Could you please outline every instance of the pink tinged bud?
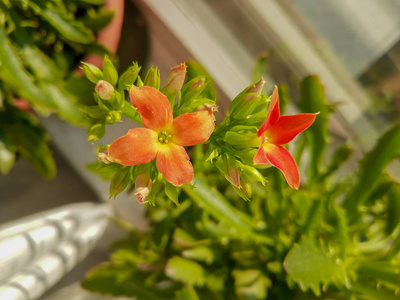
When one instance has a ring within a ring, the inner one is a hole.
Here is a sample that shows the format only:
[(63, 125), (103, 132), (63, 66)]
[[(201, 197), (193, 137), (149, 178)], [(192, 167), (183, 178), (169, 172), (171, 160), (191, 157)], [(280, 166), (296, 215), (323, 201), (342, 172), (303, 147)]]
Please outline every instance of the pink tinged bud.
[(265, 83), (265, 81), (262, 77), (259, 81), (252, 86), (247, 89), (246, 93), (253, 93), (259, 96), (262, 91)]
[(101, 80), (96, 84), (95, 91), (96, 93), (101, 99), (106, 100), (110, 100), (114, 93), (114, 88), (109, 82), (102, 80)]
[(181, 89), (184, 83), (186, 74), (186, 69), (187, 67), (185, 63), (184, 63), (171, 69), (170, 73), (167, 78), (165, 92), (167, 94), (177, 94)]
[(144, 202), (146, 198), (150, 193), (152, 186), (152, 182), (148, 174), (144, 174), (138, 175), (135, 181), (135, 192), (134, 194), (136, 195), (139, 202), (142, 203)]
[(230, 183), (237, 187), (239, 187), (241, 186), (240, 175), (239, 171), (237, 169), (233, 168), (232, 168), (228, 170), (228, 175), (229, 177), (227, 178)]

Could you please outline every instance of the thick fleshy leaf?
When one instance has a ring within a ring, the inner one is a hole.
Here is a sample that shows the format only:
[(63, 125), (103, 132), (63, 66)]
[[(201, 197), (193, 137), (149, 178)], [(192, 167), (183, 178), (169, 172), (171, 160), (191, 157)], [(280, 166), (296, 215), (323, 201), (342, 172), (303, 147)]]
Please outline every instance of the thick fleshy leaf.
[(128, 134), (119, 138), (113, 142), (110, 146), (108, 150), (108, 159), (113, 162), (116, 162), (123, 165), (130, 166), (147, 163), (151, 161), (156, 157), (157, 151), (157, 138), (158, 136), (156, 132), (152, 130), (144, 128), (136, 128), (128, 131)]
[(180, 186), (185, 183), (189, 183), (193, 178), (194, 173), (193, 168), (185, 149), (181, 146), (177, 145), (173, 143), (168, 144), (160, 145), (159, 150), (157, 155), (156, 164), (158, 171), (163, 175), (166, 180), (175, 186)]
[(215, 126), (214, 122), (215, 118), (213, 114), (206, 110), (196, 112), (192, 113), (186, 113), (174, 119), (173, 124), (171, 129), (172, 139), (173, 142), (179, 145), (186, 146), (192, 146), (198, 143), (202, 143), (208, 140), (210, 136), (214, 130)]
[(281, 116), (277, 122), (272, 126), (268, 128), (265, 132), (266, 137), (268, 138), (268, 142), (275, 144), (281, 145), (289, 143), (292, 140), (301, 132), (310, 127), (316, 118), (316, 114), (296, 114), (298, 115)]
[(166, 96), (156, 89), (148, 86), (144, 86), (140, 87), (132, 86), (130, 90), (130, 98), (133, 105), (137, 110), (141, 117), (143, 125), (147, 128), (152, 129), (158, 131), (164, 128), (168, 128), (172, 123), (173, 118), (172, 111), (170, 105)]
[(268, 113), (266, 119), (260, 128), (257, 134), (260, 136), (265, 132), (268, 128), (276, 123), (280, 117), (279, 102), (279, 95), (277, 86), (275, 86), (272, 94), (270, 103), (268, 109)]
[(263, 146), (265, 153), (266, 159), (283, 172), (284, 175), (289, 186), (295, 189), (298, 189), (300, 184), (300, 177), (298, 169), (296, 163), (290, 153), (284, 148), (280, 146), (271, 143), (267, 143)]

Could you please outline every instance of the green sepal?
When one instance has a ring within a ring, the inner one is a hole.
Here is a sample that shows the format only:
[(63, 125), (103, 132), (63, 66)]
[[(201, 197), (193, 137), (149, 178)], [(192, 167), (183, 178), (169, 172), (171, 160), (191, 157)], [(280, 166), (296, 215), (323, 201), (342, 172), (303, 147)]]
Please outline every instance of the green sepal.
[(179, 205), (178, 194), (179, 194), (178, 192), (179, 188), (176, 187), (170, 183), (166, 181), (165, 182), (165, 192), (168, 198), (178, 206)]
[(128, 67), (126, 71), (119, 77), (118, 85), (118, 89), (121, 90), (130, 88), (136, 81), (138, 79), (138, 75), (141, 68), (142, 67), (139, 67), (137, 63), (133, 63), (132, 65)]
[(108, 82), (114, 86), (117, 84), (118, 80), (118, 73), (114, 65), (108, 57), (106, 54), (104, 57), (104, 61), (102, 70), (104, 75), (104, 80)]
[(143, 85), (152, 87), (159, 90), (160, 88), (160, 71), (156, 68), (151, 67), (147, 72), (144, 80)]
[(82, 66), (81, 67), (84, 72), (85, 75), (92, 83), (97, 84), (98, 82), (99, 81), (104, 79), (105, 77), (103, 73), (99, 68), (92, 64), (84, 62), (81, 62)]
[(87, 133), (88, 137), (88, 141), (92, 143), (95, 141), (100, 139), (104, 137), (105, 133), (105, 128), (104, 124), (100, 123), (96, 123), (89, 127)]
[(123, 191), (125, 190), (125, 189), (131, 181), (131, 169), (132, 167), (121, 166), (121, 168), (116, 172), (114, 174), (111, 180), (110, 185), (110, 198), (114, 196), (114, 198)]

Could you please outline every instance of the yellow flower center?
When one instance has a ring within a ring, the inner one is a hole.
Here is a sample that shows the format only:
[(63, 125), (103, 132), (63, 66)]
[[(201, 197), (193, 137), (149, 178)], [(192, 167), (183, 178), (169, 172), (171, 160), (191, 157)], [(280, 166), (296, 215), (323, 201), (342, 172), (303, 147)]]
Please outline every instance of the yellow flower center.
[(169, 140), (170, 140), (171, 136), (167, 131), (162, 131), (164, 132), (159, 133), (158, 137), (158, 141), (163, 144), (168, 144)]

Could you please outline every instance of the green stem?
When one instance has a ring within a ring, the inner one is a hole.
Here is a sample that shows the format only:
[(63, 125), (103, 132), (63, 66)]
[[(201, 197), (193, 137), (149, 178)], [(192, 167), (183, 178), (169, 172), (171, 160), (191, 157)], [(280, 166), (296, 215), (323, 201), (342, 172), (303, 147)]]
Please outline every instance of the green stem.
[(183, 187), (184, 192), (195, 202), (200, 206), (211, 214), (215, 218), (238, 230), (239, 232), (256, 241), (268, 245), (272, 245), (275, 243), (273, 239), (268, 237), (263, 233), (256, 230), (251, 218), (234, 207), (225, 199), (223, 195), (214, 188), (209, 187), (205, 181), (204, 177), (196, 176), (195, 179), (196, 184), (195, 188), (187, 187)]

